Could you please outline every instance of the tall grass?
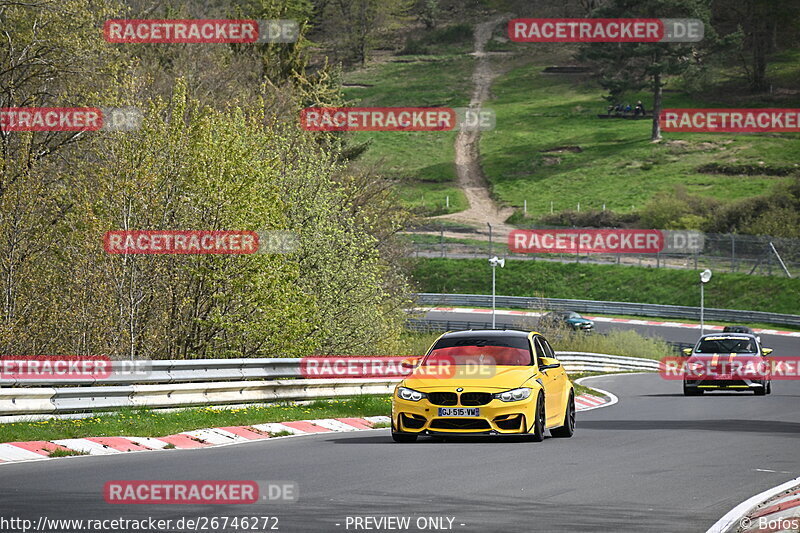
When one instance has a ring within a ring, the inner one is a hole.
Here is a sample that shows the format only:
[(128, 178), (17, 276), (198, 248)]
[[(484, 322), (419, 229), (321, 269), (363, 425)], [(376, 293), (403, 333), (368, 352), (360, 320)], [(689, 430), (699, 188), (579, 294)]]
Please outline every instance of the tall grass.
[(673, 350), (667, 343), (660, 339), (645, 337), (632, 330), (615, 330), (607, 334), (590, 333), (570, 331), (553, 338), (552, 342), (556, 351), (567, 351), (599, 353), (653, 359), (657, 360), (674, 354)]

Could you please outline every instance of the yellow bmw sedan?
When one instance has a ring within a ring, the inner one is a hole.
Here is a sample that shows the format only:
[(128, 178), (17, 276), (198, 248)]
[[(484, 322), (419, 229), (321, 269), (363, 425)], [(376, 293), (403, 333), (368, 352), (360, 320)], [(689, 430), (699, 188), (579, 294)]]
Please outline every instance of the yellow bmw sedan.
[(547, 340), (540, 333), (511, 330), (470, 330), (447, 333), (439, 337), (411, 373), (395, 389), (392, 400), (392, 436), (395, 442), (414, 442), (419, 435), (444, 437), (470, 435), (529, 435), (533, 441), (542, 441), (546, 430), (554, 437), (572, 437), (575, 426), (574, 387)]

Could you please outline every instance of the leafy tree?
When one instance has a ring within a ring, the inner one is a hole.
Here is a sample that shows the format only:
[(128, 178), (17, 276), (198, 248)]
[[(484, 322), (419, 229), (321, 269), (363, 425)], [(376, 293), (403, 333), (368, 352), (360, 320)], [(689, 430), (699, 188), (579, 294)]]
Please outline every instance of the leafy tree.
[[(63, 303), (48, 291), (61, 280), (49, 267), (47, 258), (55, 254), (67, 254), (63, 240), (64, 224), (80, 199), (71, 192), (81, 189), (80, 182), (85, 176), (86, 162), (81, 151), (95, 136), (91, 132), (26, 132), (0, 131), (0, 289), (2, 293), (0, 312), (0, 349), (11, 342), (34, 350), (46, 348), (50, 340), (37, 334), (37, 327), (59, 318)], [(126, 65), (113, 48), (101, 39), (98, 29), (117, 7), (113, 0), (33, 0), (26, 2), (0, 0), (0, 33), (4, 42), (0, 49), (0, 107), (61, 107), (113, 105), (117, 77)]]
[(800, 5), (796, 2), (775, 2), (768, 0), (717, 0), (712, 3), (714, 22), (720, 33), (725, 35), (732, 34), (741, 35), (736, 47), (736, 55), (745, 73), (751, 91), (760, 92), (769, 89), (769, 81), (767, 77), (767, 69), (770, 55), (778, 50), (782, 43), (786, 46), (796, 45), (799, 28)]
[(595, 66), (602, 87), (608, 91), (610, 101), (619, 102), (620, 95), (647, 89), (653, 94), (652, 106), (653, 114), (651, 141), (661, 139), (660, 113), (662, 108), (662, 90), (669, 77), (683, 74), (693, 62), (698, 64), (706, 52), (717, 40), (713, 29), (710, 25), (710, 0), (610, 0), (606, 4), (593, 11), (592, 16), (596, 18), (694, 18), (702, 20), (705, 25), (704, 43), (592, 43), (582, 46), (578, 56), (583, 60), (590, 62)]
[(324, 35), (328, 36), (335, 45), (334, 53), (346, 63), (357, 63), (364, 67), (371, 48), (375, 46), (380, 35), (384, 35), (396, 22), (407, 17), (415, 0), (395, 0), (391, 2), (380, 0), (325, 0), (320, 2), (319, 12), (326, 25), (321, 29)]

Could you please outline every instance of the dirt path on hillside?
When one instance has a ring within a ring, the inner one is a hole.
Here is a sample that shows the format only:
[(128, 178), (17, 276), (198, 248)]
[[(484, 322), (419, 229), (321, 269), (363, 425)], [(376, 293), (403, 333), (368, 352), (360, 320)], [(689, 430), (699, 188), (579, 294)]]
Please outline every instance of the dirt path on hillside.
[[(455, 159), (458, 184), (465, 194), (470, 206), (466, 211), (431, 218), (431, 220), (442, 219), (481, 227), (483, 231), (488, 232), (487, 223), (492, 224), (496, 235), (505, 235), (512, 229), (503, 222), (514, 212), (512, 207), (499, 208), (490, 195), (487, 181), (481, 167), (479, 149), (480, 131), (462, 131), (458, 133), (455, 143)], [(491, 55), (484, 50), (491, 36), (493, 29), (500, 23), (509, 19), (512, 15), (504, 14), (477, 25), (475, 32), (475, 42), (473, 54), (476, 58), (476, 64), (472, 75), (473, 89), (469, 107), (479, 107), (488, 99), (490, 86), (494, 78), (501, 73), (492, 68)]]

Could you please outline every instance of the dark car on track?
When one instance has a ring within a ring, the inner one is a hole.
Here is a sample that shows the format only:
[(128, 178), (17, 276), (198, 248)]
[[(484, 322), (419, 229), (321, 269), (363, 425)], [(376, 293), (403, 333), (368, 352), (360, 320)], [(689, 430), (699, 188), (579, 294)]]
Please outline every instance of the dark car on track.
[(742, 333), (749, 334), (753, 335), (754, 333), (752, 329), (746, 326), (740, 325), (729, 325), (723, 327), (723, 333)]
[(577, 331), (590, 331), (594, 329), (594, 322), (591, 320), (582, 316), (576, 312), (570, 311), (554, 311), (546, 314), (539, 319), (539, 327), (543, 329), (549, 328), (554, 329), (571, 329)]

